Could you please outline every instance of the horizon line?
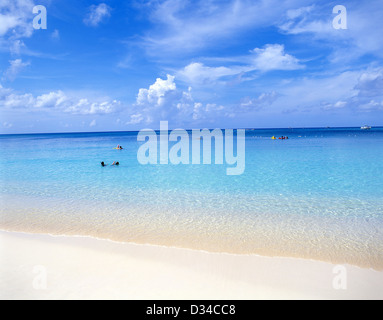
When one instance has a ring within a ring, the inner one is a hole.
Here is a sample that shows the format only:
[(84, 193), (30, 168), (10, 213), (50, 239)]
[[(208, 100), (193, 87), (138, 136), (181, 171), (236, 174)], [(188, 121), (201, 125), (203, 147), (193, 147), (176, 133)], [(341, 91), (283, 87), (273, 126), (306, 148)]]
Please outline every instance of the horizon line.
[[(173, 129), (168, 129), (168, 131), (181, 130), (191, 131), (194, 130), (205, 130), (203, 129), (212, 130), (218, 129), (223, 130), (283, 130), (306, 129), (348, 129), (346, 128), (353, 129), (360, 129), (361, 127), (354, 126), (348, 127), (349, 126), (333, 127), (328, 126), (324, 127), (296, 127), (274, 128), (250, 128), (252, 127), (244, 128), (204, 128), (196, 129), (198, 128), (190, 129), (183, 129), (179, 128)], [(160, 129), (151, 129), (147, 128), (147, 129), (136, 130), (118, 131), (85, 131), (79, 132), (81, 131), (75, 132), (47, 132), (25, 133), (0, 133), (0, 136), (19, 135), (33, 135), (58, 134), (56, 135), (63, 134), (89, 134), (112, 133), (133, 133), (147, 130), (160, 131)], [(373, 126), (372, 129), (377, 128), (383, 128), (383, 126)]]

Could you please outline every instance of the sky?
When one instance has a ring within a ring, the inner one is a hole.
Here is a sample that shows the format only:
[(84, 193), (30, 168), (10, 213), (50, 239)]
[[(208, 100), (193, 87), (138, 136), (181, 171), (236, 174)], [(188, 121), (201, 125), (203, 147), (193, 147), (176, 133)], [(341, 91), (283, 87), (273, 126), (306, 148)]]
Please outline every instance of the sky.
[[(158, 129), (161, 121), (169, 121), (169, 128), (267, 128), (316, 127), (383, 126), (383, 0), (310, 1), (306, 0), (132, 0), (0, 0), (0, 134), (67, 132), (135, 131), (145, 129)], [(46, 27), (43, 11), (33, 10), (37, 5), (46, 9)]]

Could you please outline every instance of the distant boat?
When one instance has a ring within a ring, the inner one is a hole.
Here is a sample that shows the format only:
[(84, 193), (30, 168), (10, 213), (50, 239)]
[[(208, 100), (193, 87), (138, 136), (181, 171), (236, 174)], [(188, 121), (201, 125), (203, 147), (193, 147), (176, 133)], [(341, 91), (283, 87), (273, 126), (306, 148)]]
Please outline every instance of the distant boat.
[(362, 127), (361, 126), (361, 130), (370, 130), (373, 128), (370, 126), (366, 125)]

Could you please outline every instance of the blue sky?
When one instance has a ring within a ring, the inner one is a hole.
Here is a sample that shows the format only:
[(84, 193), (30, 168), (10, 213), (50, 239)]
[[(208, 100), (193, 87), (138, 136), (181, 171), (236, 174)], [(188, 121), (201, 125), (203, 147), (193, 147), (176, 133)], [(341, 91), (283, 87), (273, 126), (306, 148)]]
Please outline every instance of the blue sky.
[[(172, 128), (233, 128), (254, 127), (258, 128), (295, 127), (383, 125), (383, 43), (381, 35), (383, 28), (383, 0), (362, 1), (346, 0), (342, 2), (297, 0), (282, 1), (270, 0), (137, 0), (127, 1), (105, 0), (0, 0), (0, 133), (115, 131), (140, 130), (146, 128), (158, 129), (161, 120), (167, 120)], [(33, 8), (38, 4), (47, 8), (47, 30), (33, 28)], [(343, 5), (347, 10), (347, 29), (334, 29), (333, 20), (338, 16), (332, 12), (335, 5)]]

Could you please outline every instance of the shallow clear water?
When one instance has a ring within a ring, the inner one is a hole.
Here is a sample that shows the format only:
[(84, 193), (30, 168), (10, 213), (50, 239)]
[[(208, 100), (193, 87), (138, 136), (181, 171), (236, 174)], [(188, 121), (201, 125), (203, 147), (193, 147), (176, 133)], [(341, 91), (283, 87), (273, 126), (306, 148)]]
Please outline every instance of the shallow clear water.
[[(0, 136), (0, 167), (1, 205), (0, 228), (8, 230), (58, 234), (91, 236), (121, 241), (175, 246), (222, 252), (302, 257), (383, 269), (383, 128), (375, 128), (370, 131), (350, 129), (320, 129), (246, 130), (246, 170), (242, 176), (226, 176), (227, 165), (140, 165), (137, 159), (137, 150), (143, 143), (137, 141), (137, 133), (99, 133), (16, 135)], [(101, 160), (110, 164), (115, 160), (122, 164), (118, 167), (100, 167)], [(289, 140), (271, 140), (272, 136), (289, 136)], [(119, 143), (125, 150), (113, 150)]]

